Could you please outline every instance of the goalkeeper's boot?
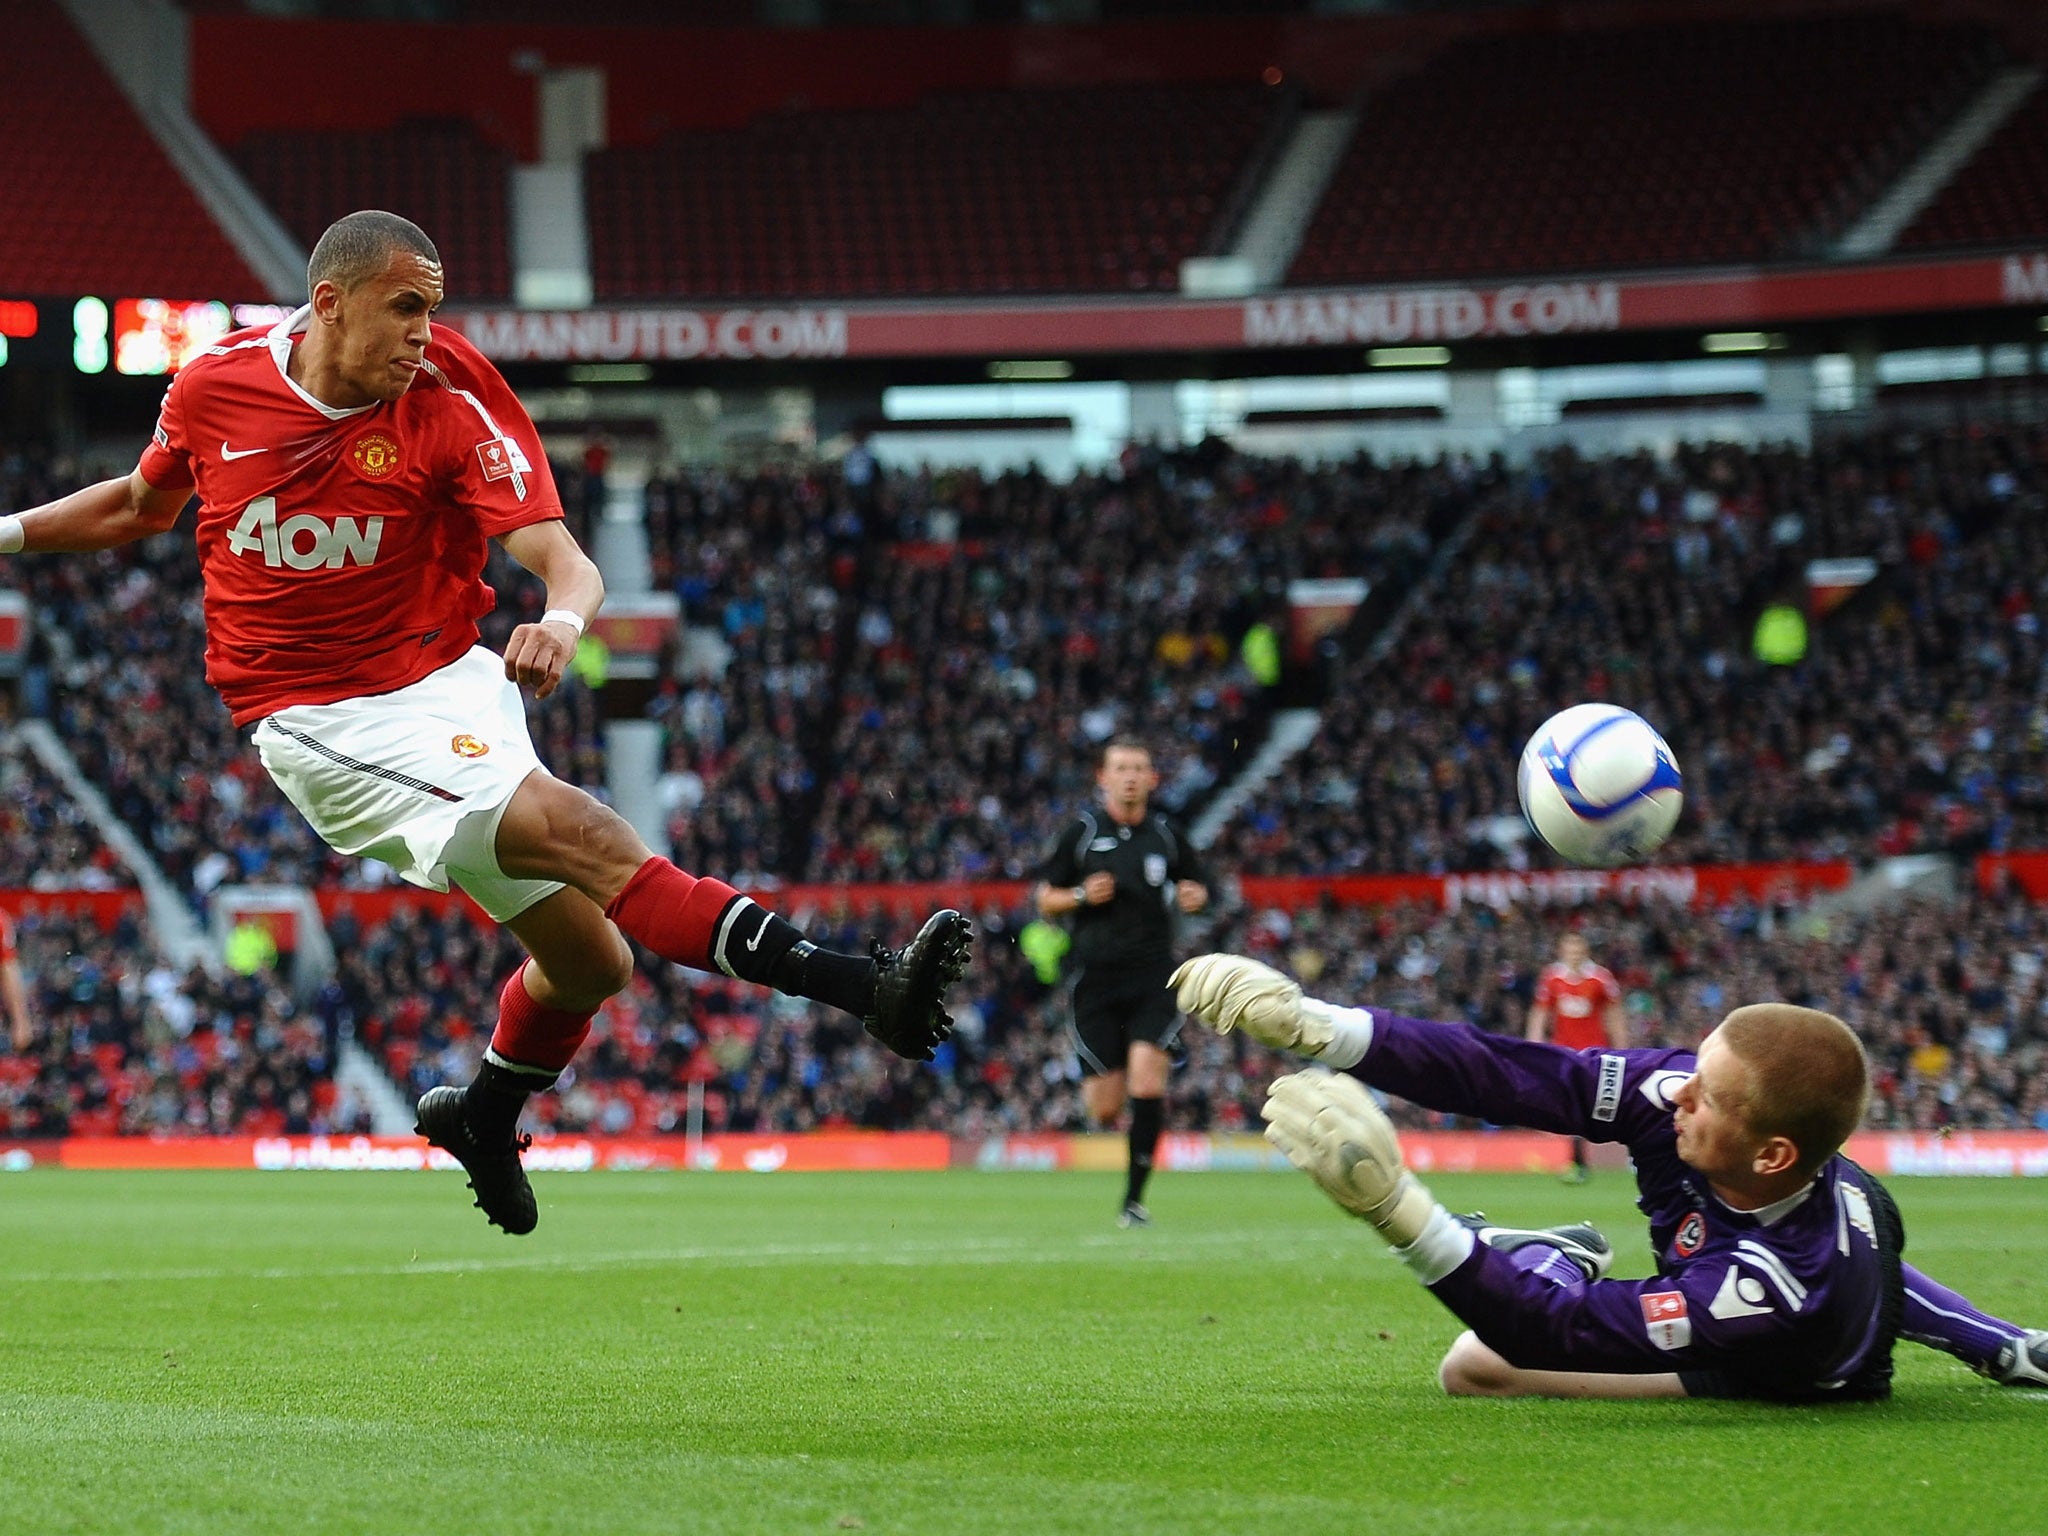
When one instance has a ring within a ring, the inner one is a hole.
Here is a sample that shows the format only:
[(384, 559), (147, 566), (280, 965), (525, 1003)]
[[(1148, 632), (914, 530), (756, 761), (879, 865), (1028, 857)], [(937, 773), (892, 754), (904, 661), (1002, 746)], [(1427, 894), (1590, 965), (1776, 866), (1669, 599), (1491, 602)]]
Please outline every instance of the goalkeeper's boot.
[(1482, 1212), (1455, 1215), (1456, 1220), (1474, 1233), (1477, 1240), (1498, 1251), (1507, 1253), (1532, 1245), (1544, 1245), (1555, 1249), (1580, 1268), (1588, 1281), (1602, 1279), (1611, 1268), (1613, 1257), (1611, 1245), (1595, 1227), (1586, 1223), (1569, 1224), (1545, 1229), (1516, 1229), (1489, 1223)]
[(2001, 1349), (1990, 1373), (2002, 1384), (2014, 1386), (2048, 1387), (2048, 1330), (2031, 1330), (2019, 1338), (2008, 1341)]
[(468, 1174), (476, 1205), (490, 1221), (511, 1236), (533, 1232), (538, 1220), (537, 1203), (519, 1156), (531, 1143), (532, 1137), (511, 1132), (502, 1139), (481, 1136), (469, 1122), (462, 1089), (444, 1085), (429, 1090), (417, 1103), (415, 1132), (455, 1158)]
[(958, 910), (944, 909), (932, 915), (902, 950), (891, 950), (875, 940), (870, 949), (876, 966), (875, 996), (863, 1020), (867, 1032), (897, 1055), (912, 1060), (931, 1061), (939, 1044), (949, 1037), (953, 1024), (944, 1007), (945, 993), (966, 969), (973, 937), (972, 925)]

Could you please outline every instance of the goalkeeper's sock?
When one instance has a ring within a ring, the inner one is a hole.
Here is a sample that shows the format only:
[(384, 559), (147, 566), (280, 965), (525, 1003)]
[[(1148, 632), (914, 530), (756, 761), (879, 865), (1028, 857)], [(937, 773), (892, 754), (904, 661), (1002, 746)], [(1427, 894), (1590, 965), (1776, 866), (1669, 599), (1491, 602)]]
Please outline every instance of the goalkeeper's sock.
[(1126, 1204), (1141, 1203), (1152, 1168), (1163, 1121), (1163, 1098), (1132, 1097), (1130, 1101), (1129, 1157)]

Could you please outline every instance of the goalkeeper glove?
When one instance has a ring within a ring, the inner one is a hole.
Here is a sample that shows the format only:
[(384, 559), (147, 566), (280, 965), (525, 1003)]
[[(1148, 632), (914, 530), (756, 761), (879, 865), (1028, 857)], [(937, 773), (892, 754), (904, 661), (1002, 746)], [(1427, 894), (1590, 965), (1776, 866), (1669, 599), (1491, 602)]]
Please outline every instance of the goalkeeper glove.
[(1201, 955), (1182, 964), (1168, 980), (1177, 992), (1177, 1006), (1224, 1034), (1238, 1028), (1262, 1044), (1315, 1058), (1336, 1066), (1351, 1067), (1362, 1059), (1371, 1041), (1371, 1015), (1367, 1010), (1343, 1008), (1304, 995), (1298, 983), (1259, 961), (1228, 954)]
[(1415, 1244), (1440, 1208), (1427, 1189), (1404, 1168), (1394, 1127), (1360, 1082), (1346, 1075), (1312, 1071), (1283, 1076), (1272, 1083), (1263, 1113), (1268, 1123), (1266, 1138), (1321, 1187), (1338, 1205), (1372, 1224), (1392, 1245), (1403, 1249)]

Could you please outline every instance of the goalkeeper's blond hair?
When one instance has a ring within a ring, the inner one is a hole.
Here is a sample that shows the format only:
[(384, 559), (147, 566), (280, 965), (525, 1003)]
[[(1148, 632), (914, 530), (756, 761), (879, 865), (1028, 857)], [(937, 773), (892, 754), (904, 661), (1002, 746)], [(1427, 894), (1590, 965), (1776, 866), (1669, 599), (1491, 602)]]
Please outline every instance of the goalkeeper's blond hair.
[(1799, 1150), (1798, 1172), (1810, 1176), (1837, 1152), (1863, 1120), (1870, 1090), (1868, 1061), (1861, 1042), (1843, 1020), (1819, 1010), (1773, 1002), (1742, 1007), (1730, 1012), (1715, 1032), (1746, 1068), (1747, 1088), (1742, 1111), (1746, 1125), (1759, 1137), (1784, 1136)]

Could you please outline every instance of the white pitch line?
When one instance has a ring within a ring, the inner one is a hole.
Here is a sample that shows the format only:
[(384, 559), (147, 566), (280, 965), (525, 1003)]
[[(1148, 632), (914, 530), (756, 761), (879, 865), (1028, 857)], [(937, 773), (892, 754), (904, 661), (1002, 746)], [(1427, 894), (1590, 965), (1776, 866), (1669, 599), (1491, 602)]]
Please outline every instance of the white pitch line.
[[(1134, 1240), (1122, 1234), (1081, 1237), (1064, 1247), (1029, 1239), (974, 1239), (943, 1242), (782, 1244), (723, 1247), (709, 1246), (592, 1254), (523, 1254), (492, 1258), (429, 1259), (396, 1264), (258, 1268), (205, 1267), (145, 1270), (11, 1272), (7, 1279), (16, 1284), (79, 1283), (140, 1283), (242, 1279), (310, 1280), (328, 1278), (463, 1274), (530, 1270), (575, 1273), (608, 1269), (690, 1264), (732, 1268), (767, 1268), (793, 1260), (840, 1260), (863, 1265), (904, 1267), (936, 1262), (977, 1265), (1066, 1262), (1121, 1248), (1118, 1259), (1148, 1263), (1173, 1262), (1189, 1253), (1221, 1246), (1249, 1248), (1245, 1236), (1237, 1233), (1167, 1235), (1154, 1233)], [(1294, 1260), (1372, 1252), (1335, 1236), (1277, 1245), (1269, 1241), (1257, 1244), (1257, 1258)]]

